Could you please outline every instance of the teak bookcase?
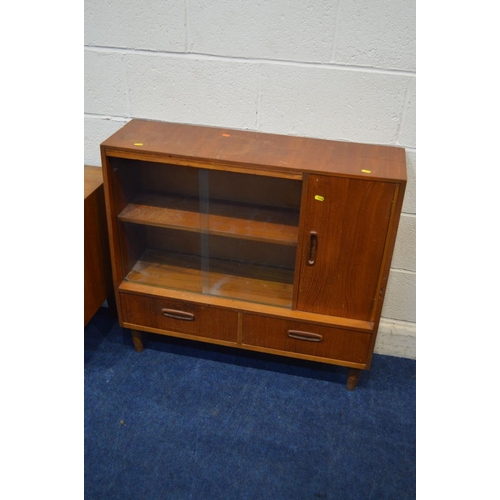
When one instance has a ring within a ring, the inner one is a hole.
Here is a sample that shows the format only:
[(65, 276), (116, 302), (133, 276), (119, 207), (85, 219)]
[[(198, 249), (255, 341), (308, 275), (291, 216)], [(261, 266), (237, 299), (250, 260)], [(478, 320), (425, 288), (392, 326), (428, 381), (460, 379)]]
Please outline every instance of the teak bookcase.
[(359, 144), (133, 119), (101, 145), (102, 161), (114, 283), (120, 325), (131, 330), (136, 351), (143, 350), (142, 332), (167, 335), (349, 367), (347, 387), (354, 390), (361, 371), (370, 368), (390, 267), (406, 183), (405, 151), (401, 148)]

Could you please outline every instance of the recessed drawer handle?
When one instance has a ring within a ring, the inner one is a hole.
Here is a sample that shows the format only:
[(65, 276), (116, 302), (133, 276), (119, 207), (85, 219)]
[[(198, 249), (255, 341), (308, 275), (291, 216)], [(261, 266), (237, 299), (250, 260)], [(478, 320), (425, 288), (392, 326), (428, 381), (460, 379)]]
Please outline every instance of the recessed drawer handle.
[(170, 318), (188, 321), (193, 321), (195, 318), (194, 314), (188, 312), (172, 309), (163, 308), (162, 311), (163, 315)]
[(315, 342), (320, 342), (323, 340), (323, 336), (319, 334), (308, 332), (293, 330), (288, 330), (287, 334), (291, 338)]
[(315, 263), (316, 256), (318, 244), (318, 236), (317, 232), (311, 230), (310, 235), (309, 256), (307, 263), (308, 265), (313, 266)]

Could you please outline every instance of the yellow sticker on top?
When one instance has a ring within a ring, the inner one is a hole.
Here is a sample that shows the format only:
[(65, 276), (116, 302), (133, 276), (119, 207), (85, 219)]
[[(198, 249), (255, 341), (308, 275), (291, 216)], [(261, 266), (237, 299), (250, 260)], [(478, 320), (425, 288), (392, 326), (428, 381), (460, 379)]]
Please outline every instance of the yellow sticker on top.
[(371, 173), (371, 170), (363, 169), (362, 168), (361, 172), (365, 173), (369, 173), (367, 174)]
[(143, 143), (141, 142), (137, 142), (133, 144), (135, 145), (133, 146), (143, 146)]
[(324, 197), (320, 195), (315, 195), (314, 199), (318, 201), (324, 201)]

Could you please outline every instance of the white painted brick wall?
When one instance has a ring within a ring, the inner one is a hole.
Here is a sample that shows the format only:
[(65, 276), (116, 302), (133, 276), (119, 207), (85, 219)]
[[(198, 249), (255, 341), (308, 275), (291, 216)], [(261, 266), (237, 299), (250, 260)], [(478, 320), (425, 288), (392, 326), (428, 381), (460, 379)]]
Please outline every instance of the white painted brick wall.
[(84, 38), (86, 45), (108, 47), (117, 47), (135, 49), (143, 49), (157, 51), (166, 51), (185, 52), (186, 38), (186, 0), (148, 0), (144, 1), (130, 0), (85, 0), (85, 15)]
[(387, 319), (393, 319), (406, 321), (416, 323), (416, 273), (395, 268), (393, 268), (389, 276), (386, 294), (382, 312), (382, 316)]
[(416, 215), (402, 213), (398, 229), (398, 236), (395, 247), (392, 263), (393, 268), (406, 270), (416, 272)]
[(130, 113), (133, 117), (222, 126), (237, 128), (255, 128), (258, 80), (257, 66), (253, 63), (243, 64), (230, 60), (190, 58), (172, 56), (141, 54), (131, 54), (126, 56), (129, 90)]
[(403, 213), (416, 214), (416, 151), (407, 148), (406, 151), (407, 175), (407, 184), (404, 201), (402, 209)]
[(415, 148), (416, 146), (416, 79), (412, 78), (409, 83), (407, 94), (407, 101), (403, 110), (403, 116), (401, 129), (398, 143), (403, 146)]
[(390, 144), (395, 142), (399, 131), (401, 110), (404, 105), (408, 78), (404, 76), (342, 69), (326, 66), (302, 66), (283, 64), (262, 64), (261, 88), (259, 112), (259, 127), (261, 131), (361, 142)]
[(283, 60), (325, 62), (331, 61), (335, 20), (338, 1), (324, 0), (300, 0), (251, 2), (247, 0), (219, 0), (212, 2), (204, 0), (189, 0), (189, 52), (237, 57)]
[(84, 140), (85, 158), (84, 163), (88, 165), (101, 166), (100, 149), (99, 145), (123, 126), (129, 119), (111, 117), (93, 116), (86, 116), (84, 123)]
[(100, 115), (129, 116), (129, 111), (127, 102), (128, 98), (128, 88), (123, 59), (124, 55), (118, 53), (86, 50), (84, 59), (85, 69), (84, 91), (85, 103), (85, 112)]
[(416, 118), (415, 0), (261, 0), (254, 2), (239, 0), (148, 0), (144, 2), (129, 0), (85, 0), (85, 164), (100, 165), (99, 144), (132, 117), (361, 142), (402, 146), (406, 148), (408, 182), (379, 334), (375, 352), (415, 358), (416, 320)]
[(415, 12), (416, 3), (412, 0), (345, 0), (341, 2), (338, 17), (338, 30), (333, 61), (344, 64), (389, 69), (416, 71), (416, 58), (415, 39), (416, 35)]

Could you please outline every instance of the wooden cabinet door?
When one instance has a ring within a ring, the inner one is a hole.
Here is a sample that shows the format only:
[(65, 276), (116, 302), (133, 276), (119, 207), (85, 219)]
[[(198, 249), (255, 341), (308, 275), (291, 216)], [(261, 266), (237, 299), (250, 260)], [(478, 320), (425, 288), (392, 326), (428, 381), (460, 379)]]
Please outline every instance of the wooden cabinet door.
[(301, 226), (297, 267), (300, 271), (296, 308), (301, 310), (363, 320), (371, 320), (379, 280), (391, 213), (396, 187), (393, 183), (360, 179), (309, 175), (303, 199)]

